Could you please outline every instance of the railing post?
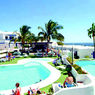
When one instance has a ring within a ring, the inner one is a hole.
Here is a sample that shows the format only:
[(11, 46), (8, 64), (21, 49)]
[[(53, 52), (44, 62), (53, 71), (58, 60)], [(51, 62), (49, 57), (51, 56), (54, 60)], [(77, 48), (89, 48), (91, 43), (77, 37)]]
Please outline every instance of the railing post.
[(73, 64), (73, 45), (72, 47), (72, 66)]

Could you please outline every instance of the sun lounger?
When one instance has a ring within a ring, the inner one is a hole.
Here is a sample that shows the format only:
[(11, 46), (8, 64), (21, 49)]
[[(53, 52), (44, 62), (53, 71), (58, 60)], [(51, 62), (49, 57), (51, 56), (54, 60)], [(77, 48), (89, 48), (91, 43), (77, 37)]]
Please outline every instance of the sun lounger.
[(55, 93), (61, 89), (62, 89), (62, 87), (60, 83), (55, 83), (53, 84), (52, 85), (53, 89), (54, 93)]
[(2, 62), (2, 59), (0, 57), (0, 62)]
[(23, 57), (21, 55), (17, 55), (14, 57), (18, 58)]
[(12, 56), (12, 59), (16, 58), (14, 57), (16, 56)]
[(25, 54), (22, 56), (26, 57), (29, 55)]
[(9, 61), (5, 58), (1, 58), (0, 61), (0, 62), (4, 62)]

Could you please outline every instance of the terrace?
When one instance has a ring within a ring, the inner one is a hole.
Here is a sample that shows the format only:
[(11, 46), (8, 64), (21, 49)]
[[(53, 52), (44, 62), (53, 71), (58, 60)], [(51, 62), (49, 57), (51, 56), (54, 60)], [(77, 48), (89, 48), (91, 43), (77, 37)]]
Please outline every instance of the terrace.
[[(90, 79), (92, 78), (87, 75), (86, 77), (86, 75), (78, 75), (74, 69), (71, 71), (73, 75), (76, 79), (77, 82), (79, 81), (83, 81), (83, 83), (81, 86), (80, 83), (77, 83), (79, 85), (77, 87), (71, 88), (62, 88), (64, 89), (60, 88), (62, 89), (58, 88), (60, 90), (56, 91), (58, 92), (54, 91), (54, 95), (61, 95), (61, 93), (63, 93), (69, 95), (69, 93), (70, 93), (74, 90), (75, 91), (74, 89), (78, 89), (76, 91), (75, 93), (78, 93), (79, 89), (81, 91), (81, 89), (86, 89), (83, 91), (82, 91), (84, 94), (85, 95), (95, 95), (91, 93), (88, 94), (88, 91), (86, 94), (86, 91), (90, 86), (90, 90), (91, 88), (93, 93), (93, 83), (92, 85), (93, 81), (92, 83), (93, 80)], [(41, 91), (45, 91), (46, 93), (51, 94), (52, 93), (53, 94), (52, 90), (51, 92), (52, 88), (52, 84), (61, 83), (61, 85), (62, 85), (64, 81), (67, 76), (66, 72), (67, 73), (64, 69), (62, 69), (60, 68), (64, 65), (57, 66), (55, 67), (53, 63), (52, 65), (52, 62), (49, 62), (49, 64), (55, 68), (62, 71), (60, 71), (61, 73), (61, 75), (59, 79), (57, 78), (54, 78), (54, 80), (56, 81), (51, 81), (48, 86), (44, 85), (46, 84), (42, 85), (44, 83), (40, 84), (40, 87)], [(28, 59), (27, 58), (32, 58), (30, 57), (35, 58), (38, 56), (31, 55), (29, 56), (26, 58), (22, 57), (23, 58), (16, 58), (13, 60), (1, 63), (0, 64), (4, 64), (2, 65), (7, 64), (17, 64), (18, 61), (22, 59), (24, 59), (28, 61)], [(22, 93), (25, 93), (25, 94), (26, 95), (27, 95), (27, 93), (24, 92), (27, 92), (29, 88), (28, 86), (26, 89), (25, 87), (25, 89)], [(69, 64), (68, 61), (64, 60), (66, 61), (63, 63)], [(51, 58), (58, 58), (56, 57), (49, 57)], [(20, 61), (19, 63), (24, 63)], [(85, 77), (87, 79), (85, 82)], [(55, 79), (58, 79), (57, 82)], [(72, 93), (75, 95), (77, 94)], [(48, 67), (48, 66), (49, 65), (45, 66)], [(48, 58), (48, 57), (44, 57), (47, 58)], [(81, 78), (79, 77), (81, 76)], [(49, 80), (51, 80), (50, 78)], [(34, 87), (35, 89), (35, 86)], [(47, 87), (44, 87), (45, 86)]]

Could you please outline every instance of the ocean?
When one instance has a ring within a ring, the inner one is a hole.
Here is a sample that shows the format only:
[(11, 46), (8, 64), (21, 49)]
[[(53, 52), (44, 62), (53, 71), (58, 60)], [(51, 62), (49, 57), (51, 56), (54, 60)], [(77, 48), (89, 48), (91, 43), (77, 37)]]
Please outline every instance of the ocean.
[(64, 43), (64, 45), (77, 45), (88, 46), (93, 46), (93, 43)]

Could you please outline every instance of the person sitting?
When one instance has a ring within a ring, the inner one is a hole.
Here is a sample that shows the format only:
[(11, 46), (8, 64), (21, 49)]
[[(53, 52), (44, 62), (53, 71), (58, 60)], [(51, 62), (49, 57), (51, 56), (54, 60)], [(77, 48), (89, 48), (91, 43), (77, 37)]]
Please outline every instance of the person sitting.
[(75, 85), (74, 84), (74, 80), (70, 73), (68, 73), (68, 76), (65, 80), (63, 84), (64, 88), (67, 87), (74, 87)]
[(38, 89), (36, 94), (41, 94), (41, 91), (39, 90)]
[(12, 60), (11, 59), (12, 53), (9, 52), (8, 55), (8, 61)]
[(42, 94), (47, 95), (44, 91), (43, 91), (37, 90), (36, 95), (44, 95)]
[(28, 95), (33, 95), (33, 91), (30, 86), (30, 89), (28, 91)]
[(57, 61), (58, 59), (58, 58), (54, 60), (53, 61), (54, 66), (58, 66), (59, 65)]
[(30, 87), (29, 91), (28, 89), (27, 95), (39, 95), (43, 93), (45, 94), (45, 92), (40, 90), (39, 88), (33, 89)]
[(41, 91), (38, 87), (36, 90), (36, 95), (42, 95), (42, 93), (47, 94), (43, 91)]
[(58, 87), (63, 88), (63, 86), (59, 83), (58, 82)]

